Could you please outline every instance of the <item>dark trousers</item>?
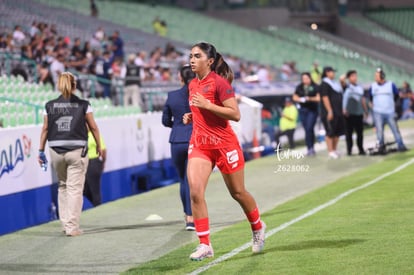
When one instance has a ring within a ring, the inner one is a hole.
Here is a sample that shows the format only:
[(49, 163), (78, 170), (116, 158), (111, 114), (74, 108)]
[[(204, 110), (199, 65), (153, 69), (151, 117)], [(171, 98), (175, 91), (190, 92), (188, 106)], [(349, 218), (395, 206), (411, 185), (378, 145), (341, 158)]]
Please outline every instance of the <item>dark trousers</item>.
[(294, 135), (295, 129), (291, 129), (283, 131), (278, 130), (275, 136), (275, 142), (279, 145), (280, 137), (286, 135), (288, 139), (289, 144), (289, 148), (291, 149), (295, 148), (294, 137)]
[(359, 152), (359, 153), (363, 153), (364, 152), (363, 143), (363, 115), (349, 115), (345, 117), (346, 129), (346, 138), (347, 150), (348, 154), (352, 153), (353, 142), (353, 138), (352, 137), (354, 131), (356, 132), (357, 138), (357, 144)]
[(299, 109), (299, 117), (305, 132), (305, 139), (306, 145), (308, 150), (313, 149), (315, 141), (315, 134), (314, 129), (317, 119), (318, 115), (318, 111), (314, 111), (307, 108), (303, 108)]
[(101, 178), (103, 170), (103, 162), (98, 158), (90, 159), (86, 175), (84, 188), (83, 195), (91, 202), (93, 206), (97, 206), (101, 204)]
[(180, 186), (180, 197), (182, 202), (184, 213), (188, 216), (192, 216), (191, 204), (190, 193), (187, 175), (188, 150), (189, 143), (171, 143), (171, 152), (172, 160), (177, 172), (179, 178)]

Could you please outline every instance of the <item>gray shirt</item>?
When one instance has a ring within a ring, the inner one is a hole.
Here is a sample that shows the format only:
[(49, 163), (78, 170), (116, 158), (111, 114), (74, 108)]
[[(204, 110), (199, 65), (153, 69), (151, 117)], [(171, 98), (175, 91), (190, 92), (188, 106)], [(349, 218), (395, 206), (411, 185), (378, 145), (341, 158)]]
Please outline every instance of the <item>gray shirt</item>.
[(347, 111), (349, 115), (363, 115), (364, 111), (362, 103), (362, 99), (364, 95), (364, 92), (362, 87), (358, 85), (349, 84), (344, 93), (343, 98), (343, 109)]

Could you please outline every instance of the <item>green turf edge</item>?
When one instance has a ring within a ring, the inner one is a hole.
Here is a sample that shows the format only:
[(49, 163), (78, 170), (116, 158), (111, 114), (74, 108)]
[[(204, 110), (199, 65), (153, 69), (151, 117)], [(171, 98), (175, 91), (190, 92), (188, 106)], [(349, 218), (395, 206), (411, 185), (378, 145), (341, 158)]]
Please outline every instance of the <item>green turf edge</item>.
[[(317, 206), (330, 200), (349, 189), (354, 188), (373, 179), (387, 171), (390, 171), (414, 157), (414, 151), (412, 150), (402, 154), (395, 154), (387, 156), (384, 161), (365, 168), (353, 174), (340, 179), (326, 186), (292, 200), (262, 214), (262, 218), (269, 226), (269, 228), (274, 228), (303, 214)], [(157, 259), (130, 269), (120, 274), (181, 274), (188, 273), (229, 252), (233, 249), (242, 245), (250, 240), (250, 229), (246, 222), (241, 222), (213, 234), (211, 237), (215, 252), (215, 258), (205, 260), (201, 262), (192, 262), (187, 258), (191, 252), (198, 243), (194, 243), (183, 246)], [(251, 257), (251, 252), (246, 250), (239, 254), (238, 257)], [(261, 254), (251, 258), (260, 258)], [(246, 236), (243, 240), (238, 236)], [(352, 177), (352, 181), (348, 180)]]

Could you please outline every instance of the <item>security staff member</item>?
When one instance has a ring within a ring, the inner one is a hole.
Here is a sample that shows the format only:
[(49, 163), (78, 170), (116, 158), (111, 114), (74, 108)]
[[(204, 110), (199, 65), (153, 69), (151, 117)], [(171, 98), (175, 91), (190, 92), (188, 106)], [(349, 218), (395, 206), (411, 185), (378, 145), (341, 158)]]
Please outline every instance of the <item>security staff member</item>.
[(44, 122), (41, 133), (38, 160), (40, 165), (47, 164), (47, 159), (44, 152), (46, 141), (48, 141), (49, 149), (52, 165), (56, 172), (59, 181), (58, 194), (59, 218), (62, 224), (63, 232), (68, 236), (77, 236), (82, 234), (79, 225), (83, 202), (83, 190), (88, 163), (87, 150), (87, 133), (86, 124), (88, 125), (97, 143), (96, 152), (101, 155), (100, 133), (94, 119), (92, 109), (88, 101), (81, 99), (74, 94), (76, 90), (76, 81), (74, 76), (68, 72), (64, 72), (59, 75), (57, 86), (61, 94), (58, 98), (50, 101), (46, 103), (45, 108)]
[(369, 92), (370, 96), (372, 99), (372, 105), (374, 122), (376, 129), (377, 143), (379, 147), (379, 153), (384, 154), (386, 153), (384, 138), (384, 127), (387, 123), (393, 134), (398, 147), (398, 151), (403, 152), (408, 151), (401, 136), (395, 116), (395, 103), (394, 98), (398, 96), (398, 90), (395, 84), (391, 81), (387, 81), (385, 73), (381, 68), (377, 68), (375, 75), (375, 82), (371, 84)]
[(106, 160), (106, 146), (103, 139), (102, 135), (100, 135), (101, 155), (97, 155), (96, 148), (97, 145), (92, 133), (89, 129), (88, 134), (88, 152), (89, 164), (87, 170), (85, 184), (83, 192), (84, 196), (91, 202), (93, 206), (97, 206), (102, 203), (101, 196), (101, 177), (104, 169), (104, 165)]
[(183, 115), (190, 112), (189, 101), (188, 83), (196, 76), (192, 71), (190, 66), (187, 65), (181, 68), (180, 73), (180, 77), (183, 85), (181, 89), (175, 91), (169, 92), (167, 100), (163, 110), (162, 119), (162, 123), (164, 126), (172, 128), (169, 141), (171, 144), (171, 153), (173, 162), (179, 177), (180, 185), (180, 195), (185, 215), (186, 230), (191, 231), (195, 229), (193, 221), (191, 206), (190, 194), (186, 169), (187, 171), (188, 151), (189, 142), (192, 132), (192, 124), (185, 125), (183, 122)]
[(135, 60), (136, 56), (132, 53), (128, 58), (128, 63), (126, 66), (126, 70), (124, 90), (124, 94), (123, 98), (124, 106), (130, 105), (130, 101), (133, 106), (139, 106), (144, 111), (144, 107), (140, 92), (141, 81), (140, 80), (141, 67), (135, 64)]

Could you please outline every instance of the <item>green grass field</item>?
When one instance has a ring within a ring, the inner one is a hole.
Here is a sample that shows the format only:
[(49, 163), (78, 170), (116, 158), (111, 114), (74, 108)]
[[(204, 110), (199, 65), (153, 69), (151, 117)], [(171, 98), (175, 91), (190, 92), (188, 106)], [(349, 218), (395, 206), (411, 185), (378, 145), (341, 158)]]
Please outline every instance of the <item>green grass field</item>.
[[(253, 256), (249, 248), (213, 266), (202, 274), (414, 274), (414, 196), (413, 175), (414, 163), (399, 171), (379, 180), (366, 188), (357, 191), (316, 213), (278, 232), (267, 238), (264, 252)], [(268, 232), (331, 200), (343, 193), (373, 180), (412, 160), (414, 156), (414, 150), (406, 153), (389, 155), (384, 161), (370, 166), (317, 190), (279, 206), (263, 214), (262, 218), (267, 224)], [(122, 274), (184, 274), (193, 272), (226, 254), (250, 241), (251, 235), (247, 222), (243, 222), (214, 233), (211, 237), (216, 257), (199, 262), (191, 262), (188, 257), (197, 244), (185, 245), (162, 257), (129, 270)]]

